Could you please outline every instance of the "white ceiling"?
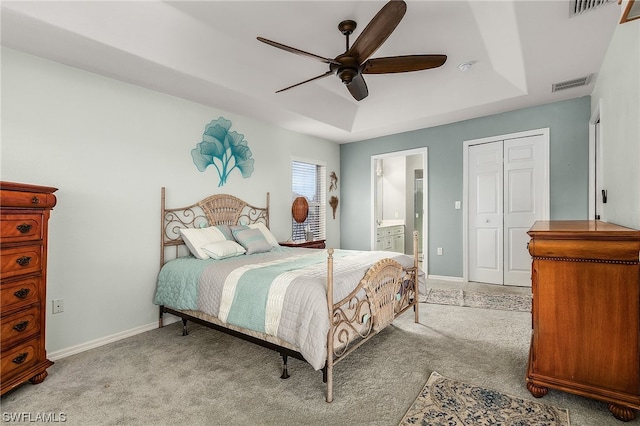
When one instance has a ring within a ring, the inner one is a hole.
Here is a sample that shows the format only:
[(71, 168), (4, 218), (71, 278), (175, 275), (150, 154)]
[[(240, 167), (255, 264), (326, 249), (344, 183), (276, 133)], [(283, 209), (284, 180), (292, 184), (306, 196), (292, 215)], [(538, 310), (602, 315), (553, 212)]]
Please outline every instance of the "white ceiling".
[[(403, 74), (365, 75), (370, 96), (357, 103), (335, 75), (276, 94), (275, 91), (329, 71), (327, 64), (271, 47), (256, 40), (257, 35), (324, 57), (335, 57), (345, 51), (345, 39), (336, 27), (341, 20), (352, 19), (358, 23), (351, 44), (386, 1), (166, 1), (2, 1), (2, 45), (140, 86), (341, 143), (423, 128), (591, 94), (595, 77), (589, 85), (551, 93), (551, 84), (598, 73), (621, 11), (615, 1), (570, 18), (570, 0), (504, 0), (408, 1), (407, 13), (394, 32), (372, 57), (433, 53), (449, 55), (446, 63), (440, 68)], [(456, 66), (469, 60), (475, 65), (463, 73)]]

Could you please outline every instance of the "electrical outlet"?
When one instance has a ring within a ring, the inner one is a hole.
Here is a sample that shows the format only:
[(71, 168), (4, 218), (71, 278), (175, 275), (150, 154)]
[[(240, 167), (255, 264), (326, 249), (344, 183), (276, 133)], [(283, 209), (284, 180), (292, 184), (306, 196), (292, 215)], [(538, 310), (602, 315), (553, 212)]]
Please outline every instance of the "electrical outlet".
[(438, 247), (437, 250), (437, 255), (442, 256), (443, 254), (443, 249), (442, 247)]
[(62, 313), (64, 310), (64, 306), (63, 299), (55, 299), (53, 300), (52, 301), (52, 314)]
[(455, 209), (461, 209), (461, 202), (459, 201), (455, 201), (454, 206)]

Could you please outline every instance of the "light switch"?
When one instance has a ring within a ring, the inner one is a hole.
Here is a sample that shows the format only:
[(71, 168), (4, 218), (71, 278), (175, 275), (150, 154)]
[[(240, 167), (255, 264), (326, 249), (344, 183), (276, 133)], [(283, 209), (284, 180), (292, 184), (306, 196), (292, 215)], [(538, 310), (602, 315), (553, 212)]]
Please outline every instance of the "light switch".
[(460, 209), (461, 207), (461, 202), (459, 201), (455, 201), (455, 209)]

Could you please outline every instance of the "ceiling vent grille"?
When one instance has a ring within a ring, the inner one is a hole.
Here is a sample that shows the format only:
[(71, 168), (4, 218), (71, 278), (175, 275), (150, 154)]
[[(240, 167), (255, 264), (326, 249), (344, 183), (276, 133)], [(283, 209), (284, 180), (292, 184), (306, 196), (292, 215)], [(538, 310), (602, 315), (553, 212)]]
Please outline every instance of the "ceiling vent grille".
[(588, 85), (592, 81), (593, 74), (589, 74), (588, 76), (583, 77), (552, 84), (552, 92)]
[(604, 4), (612, 2), (612, 0), (570, 0), (570, 17), (572, 17), (594, 9)]

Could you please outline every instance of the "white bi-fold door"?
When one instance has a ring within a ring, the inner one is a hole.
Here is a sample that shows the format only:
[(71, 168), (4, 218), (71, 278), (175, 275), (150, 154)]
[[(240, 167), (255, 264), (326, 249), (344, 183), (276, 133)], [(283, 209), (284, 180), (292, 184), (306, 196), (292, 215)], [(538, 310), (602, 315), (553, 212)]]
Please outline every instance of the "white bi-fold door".
[(468, 281), (508, 285), (531, 286), (531, 260), (527, 248), (528, 237), (527, 232), (535, 221), (548, 219), (548, 134), (534, 134), (521, 137), (508, 138), (468, 145), (467, 159), (468, 199)]

